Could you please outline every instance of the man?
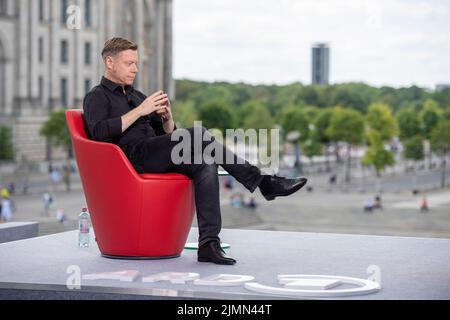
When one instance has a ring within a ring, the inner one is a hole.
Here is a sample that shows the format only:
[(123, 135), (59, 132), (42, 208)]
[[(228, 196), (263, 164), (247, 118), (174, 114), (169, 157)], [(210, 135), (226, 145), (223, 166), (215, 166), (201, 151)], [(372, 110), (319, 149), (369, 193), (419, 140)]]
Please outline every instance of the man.
[[(235, 264), (236, 260), (227, 256), (220, 246), (221, 215), (219, 197), (218, 162), (213, 154), (213, 161), (207, 161), (184, 163), (175, 163), (171, 156), (171, 151), (178, 141), (172, 141), (171, 136), (176, 128), (172, 115), (170, 102), (166, 93), (160, 90), (147, 97), (132, 86), (138, 70), (138, 45), (123, 38), (114, 38), (106, 41), (102, 54), (105, 66), (105, 74), (100, 83), (87, 94), (84, 100), (84, 115), (89, 134), (93, 139), (117, 144), (124, 152), (138, 173), (146, 172), (151, 173), (176, 172), (186, 175), (193, 180), (199, 233), (198, 261), (230, 265)], [(306, 178), (290, 179), (262, 174), (259, 168), (238, 157), (214, 139), (212, 135), (203, 126), (200, 130), (192, 128), (178, 130), (187, 130), (192, 141), (191, 156), (198, 152), (194, 150), (194, 139), (201, 139), (202, 151), (211, 144), (223, 150), (223, 159), (233, 159), (232, 163), (219, 163), (226, 171), (253, 193), (258, 186), (266, 200), (272, 200), (277, 196), (285, 196), (295, 192), (305, 185)], [(198, 137), (199, 131), (202, 136)]]

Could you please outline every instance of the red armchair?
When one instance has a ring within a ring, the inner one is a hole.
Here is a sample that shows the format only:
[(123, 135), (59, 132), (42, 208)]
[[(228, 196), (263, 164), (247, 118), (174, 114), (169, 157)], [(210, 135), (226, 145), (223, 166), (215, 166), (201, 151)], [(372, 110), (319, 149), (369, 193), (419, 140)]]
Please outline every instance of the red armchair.
[(195, 210), (195, 206), (192, 181), (186, 176), (176, 173), (150, 174), (138, 174), (120, 148), (114, 144), (95, 141), (88, 139), (85, 131), (82, 110), (71, 109), (66, 111), (66, 118), (72, 140), (82, 184), (90, 214), (98, 246), (103, 256), (111, 258), (142, 259), (154, 259), (178, 257), (183, 249), (192, 223)]

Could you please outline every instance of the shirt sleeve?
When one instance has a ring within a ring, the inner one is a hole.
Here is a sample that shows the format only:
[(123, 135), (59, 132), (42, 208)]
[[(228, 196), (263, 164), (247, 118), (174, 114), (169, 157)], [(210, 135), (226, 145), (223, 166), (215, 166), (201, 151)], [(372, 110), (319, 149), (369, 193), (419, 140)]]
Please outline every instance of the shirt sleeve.
[(86, 124), (91, 138), (100, 141), (108, 141), (122, 134), (122, 120), (120, 116), (111, 118), (108, 118), (111, 106), (105, 94), (99, 91), (93, 91), (85, 97), (83, 107)]

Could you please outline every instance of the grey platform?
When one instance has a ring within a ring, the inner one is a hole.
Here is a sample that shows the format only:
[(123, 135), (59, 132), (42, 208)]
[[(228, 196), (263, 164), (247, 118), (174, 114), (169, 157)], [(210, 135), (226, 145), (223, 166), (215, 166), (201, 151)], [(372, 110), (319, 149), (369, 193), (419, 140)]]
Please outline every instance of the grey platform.
[(0, 223), (0, 243), (3, 243), (13, 241), (30, 238), (38, 236), (38, 228), (39, 222), (9, 222), (7, 223)]
[[(252, 292), (243, 287), (198, 286), (191, 284), (172, 284), (168, 282), (142, 283), (142, 277), (162, 272), (198, 272), (202, 278), (214, 274), (236, 274), (253, 275), (257, 283), (278, 287), (277, 274), (301, 274), (334, 275), (368, 279), (367, 268), (372, 265), (380, 267), (382, 291), (372, 294), (344, 299), (450, 299), (450, 239), (418, 238), (286, 232), (224, 229), (221, 235), (222, 241), (231, 244), (231, 248), (225, 251), (239, 261), (235, 266), (224, 266), (197, 262), (195, 250), (184, 250), (180, 258), (164, 260), (114, 260), (101, 257), (96, 244), (86, 248), (77, 248), (77, 232), (73, 231), (41, 237), (0, 244), (0, 299), (22, 298), (27, 299), (164, 299), (283, 299), (290, 298)], [(107, 280), (82, 280), (80, 290), (70, 290), (66, 288), (67, 268), (71, 265), (79, 265), (82, 274), (89, 274), (133, 269), (140, 271), (140, 275), (133, 283)], [(197, 241), (197, 228), (192, 228), (188, 241)]]

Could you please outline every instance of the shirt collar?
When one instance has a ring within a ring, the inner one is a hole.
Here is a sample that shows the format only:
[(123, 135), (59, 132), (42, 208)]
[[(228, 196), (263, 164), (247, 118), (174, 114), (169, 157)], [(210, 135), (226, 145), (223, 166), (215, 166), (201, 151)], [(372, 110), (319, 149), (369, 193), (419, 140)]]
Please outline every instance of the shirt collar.
[[(118, 88), (122, 88), (122, 84), (118, 84), (110, 80), (103, 76), (101, 82), (101, 84), (110, 90), (110, 91), (115, 92)], [(128, 91), (134, 87), (127, 85), (124, 87), (126, 91)], [(122, 90), (121, 91), (122, 93)]]

